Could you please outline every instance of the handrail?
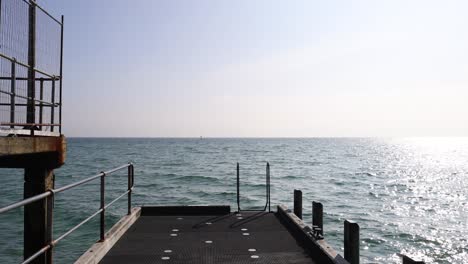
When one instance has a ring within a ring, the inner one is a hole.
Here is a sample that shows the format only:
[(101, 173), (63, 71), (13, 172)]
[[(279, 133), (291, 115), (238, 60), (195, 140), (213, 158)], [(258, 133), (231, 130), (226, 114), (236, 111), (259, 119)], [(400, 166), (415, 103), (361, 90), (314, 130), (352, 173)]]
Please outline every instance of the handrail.
[[(60, 103), (51, 103), (43, 100), (35, 99), (31, 97), (19, 95), (11, 92), (5, 91), (1, 91), (0, 89), (0, 93), (6, 94), (12, 96), (24, 99), (30, 100), (41, 103), (45, 106), (51, 106), (56, 107), (60, 106)], [(19, 104), (14, 104), (17, 105)]]
[[(14, 58), (8, 56), (4, 54), (0, 53), (0, 57), (1, 57), (21, 66), (28, 68), (31, 68), (28, 64), (18, 61)], [(56, 76), (54, 75), (38, 69), (36, 68), (32, 68), (33, 71), (37, 72), (50, 78), (53, 78), (54, 80), (58, 80), (57, 78), (61, 79), (61, 76)]]
[[(271, 185), (270, 180), (270, 167), (269, 162), (267, 162), (266, 167), (266, 182), (265, 184), (266, 192), (265, 196), (266, 200), (265, 205), (262, 211), (266, 211), (268, 206), (268, 212), (271, 212), (271, 204), (270, 189)], [(237, 202), (238, 212), (245, 211), (258, 211), (260, 210), (246, 209), (241, 209), (240, 202), (240, 173), (239, 164), (238, 162), (236, 167), (237, 185)]]
[[(117, 167), (71, 184), (55, 189), (50, 189), (46, 192), (31, 197), (4, 207), (0, 208), (0, 214), (38, 201), (43, 199), (47, 199), (47, 225), (48, 243), (42, 248), (22, 262), (22, 264), (29, 263), (41, 255), (47, 252), (51, 258), (53, 247), (60, 241), (99, 214), (101, 215), (100, 228), (101, 229), (100, 233), (101, 241), (105, 241), (105, 210), (117, 201), (126, 195), (128, 195), (128, 207), (127, 214), (131, 214), (131, 196), (134, 185), (134, 166), (131, 162), (130, 163)], [(55, 194), (60, 193), (73, 188), (95, 180), (96, 178), (101, 178), (101, 205), (99, 209), (91, 215), (54, 240), (52, 236), (52, 232), (53, 228), (52, 224), (53, 212), (53, 206), (48, 206), (53, 204), (55, 199)], [(127, 190), (112, 201), (106, 205), (104, 201), (105, 184), (105, 177), (124, 168), (128, 168), (127, 172), (128, 182)]]
[(40, 194), (23, 200), (19, 202), (17, 202), (2, 208), (0, 208), (0, 214), (14, 209), (20, 207), (21, 207), (45, 198), (51, 195), (51, 192), (47, 192)]

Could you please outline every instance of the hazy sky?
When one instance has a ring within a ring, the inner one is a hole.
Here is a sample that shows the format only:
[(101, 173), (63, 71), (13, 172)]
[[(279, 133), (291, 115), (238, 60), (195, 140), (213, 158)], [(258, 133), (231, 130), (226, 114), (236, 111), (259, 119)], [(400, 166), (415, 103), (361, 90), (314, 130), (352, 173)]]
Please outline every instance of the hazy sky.
[(360, 136), (468, 136), (468, 1), (389, 0), (385, 1), (315, 1), (311, 0), (297, 1), (222, 1), (134, 0), (38, 0), (40, 4), (55, 15), (65, 14), (64, 105), (64, 131), (66, 136), (85, 136), (264, 137)]

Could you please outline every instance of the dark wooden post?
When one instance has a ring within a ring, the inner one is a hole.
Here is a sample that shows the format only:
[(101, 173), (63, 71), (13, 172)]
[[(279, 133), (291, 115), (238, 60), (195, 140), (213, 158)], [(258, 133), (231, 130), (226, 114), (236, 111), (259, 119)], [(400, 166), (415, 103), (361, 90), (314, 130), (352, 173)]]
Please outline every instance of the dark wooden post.
[(425, 262), (423, 261), (416, 261), (407, 256), (404, 255), (402, 256), (403, 264), (425, 264)]
[(323, 205), (319, 202), (312, 201), (312, 224), (313, 226), (317, 226), (319, 229), (318, 233), (323, 236)]
[[(25, 206), (24, 213), (24, 251), (23, 255), (25, 260), (34, 254), (46, 245), (49, 241), (49, 236), (47, 228), (49, 224), (47, 220), (47, 211), (48, 207), (46, 199), (44, 199)], [(24, 197), (25, 199), (45, 192), (53, 188), (53, 170), (46, 168), (34, 168), (25, 168)], [(44, 254), (35, 259), (32, 263), (39, 264), (46, 263), (47, 256)]]
[(360, 241), (359, 234), (359, 226), (357, 223), (346, 220), (344, 222), (344, 258), (351, 264), (359, 264), (359, 245)]
[(303, 218), (302, 215), (302, 191), (300, 190), (294, 190), (294, 214), (301, 219)]

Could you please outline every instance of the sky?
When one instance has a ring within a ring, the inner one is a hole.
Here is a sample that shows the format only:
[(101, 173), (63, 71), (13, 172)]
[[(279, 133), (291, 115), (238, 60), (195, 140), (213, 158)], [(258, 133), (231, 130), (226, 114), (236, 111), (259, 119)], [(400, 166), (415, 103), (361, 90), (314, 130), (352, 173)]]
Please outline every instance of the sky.
[(468, 1), (394, 0), (383, 1), (312, 0), (294, 1), (210, 0), (137, 0), (133, 1), (115, 0), (38, 0), (39, 4), (56, 16), (65, 15), (63, 131), (66, 136), (107, 137), (386, 137), (413, 136), (468, 136), (468, 15)]

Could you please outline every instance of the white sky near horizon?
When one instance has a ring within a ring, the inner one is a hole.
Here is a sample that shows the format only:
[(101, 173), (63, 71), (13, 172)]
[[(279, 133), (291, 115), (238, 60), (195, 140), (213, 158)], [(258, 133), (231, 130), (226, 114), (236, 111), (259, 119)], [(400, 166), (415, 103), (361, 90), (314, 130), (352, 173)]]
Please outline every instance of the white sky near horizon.
[(166, 1), (82, 0), (78, 1), (44, 0), (38, 2), (55, 15), (65, 14), (64, 111), (64, 135), (70, 136), (187, 137), (245, 137), (422, 136), (468, 136), (468, 1), (424, 1), (420, 0), (364, 1), (207, 1)]

